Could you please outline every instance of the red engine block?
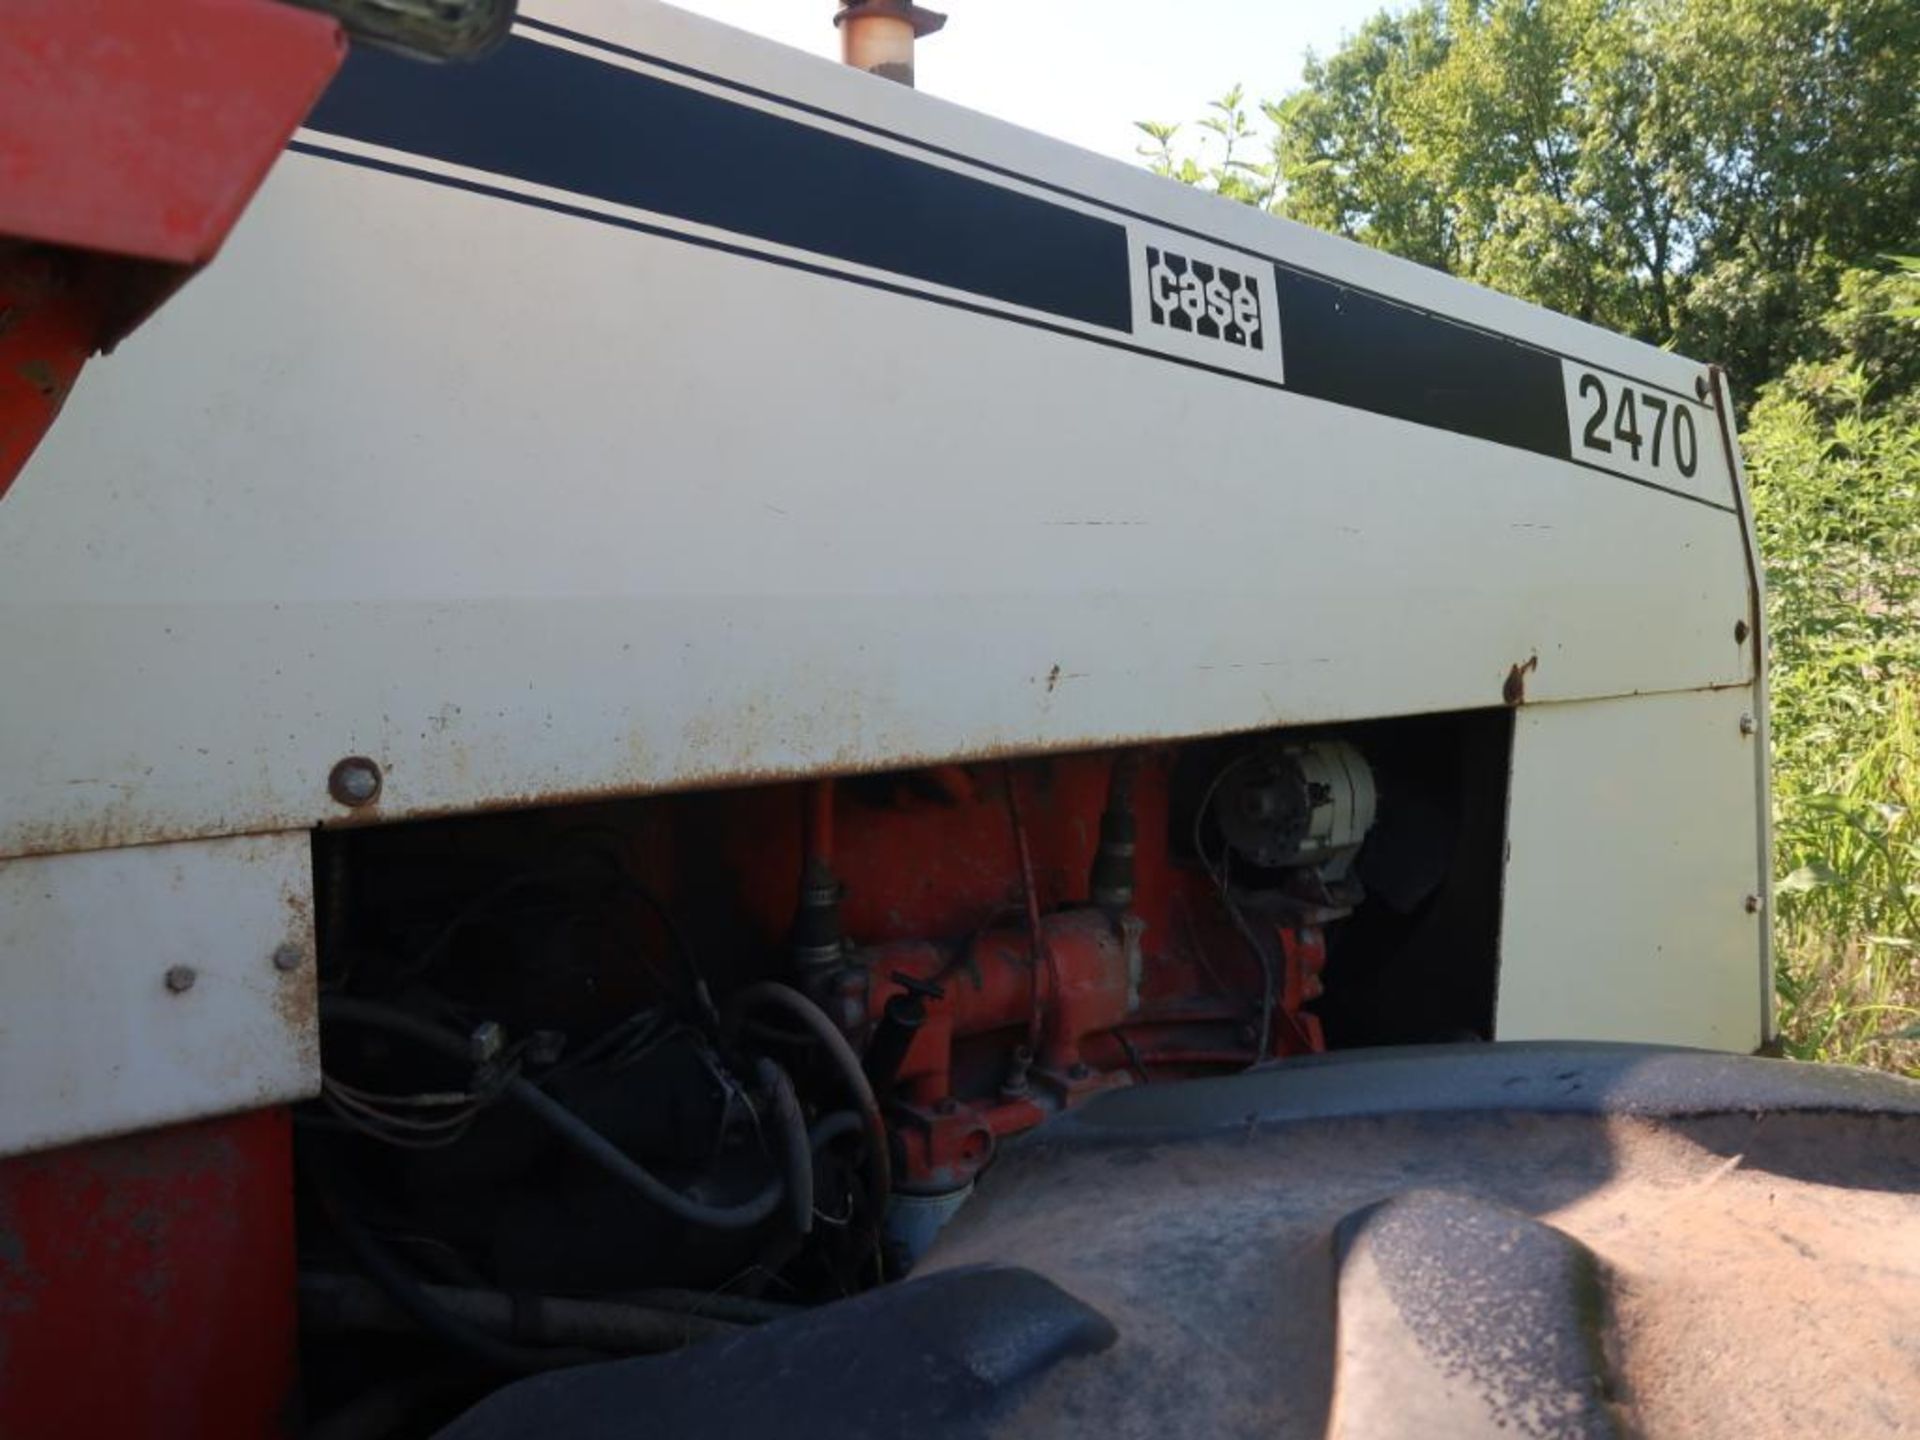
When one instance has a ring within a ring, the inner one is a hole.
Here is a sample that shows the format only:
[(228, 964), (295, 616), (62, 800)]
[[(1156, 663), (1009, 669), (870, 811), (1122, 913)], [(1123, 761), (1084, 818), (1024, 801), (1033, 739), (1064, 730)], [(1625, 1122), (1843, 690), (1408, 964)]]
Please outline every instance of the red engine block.
[(1266, 976), (1200, 866), (1176, 864), (1167, 844), (1169, 759), (1138, 758), (1131, 802), (1137, 821), (1134, 902), (1122, 913), (1089, 904), (1088, 882), (1113, 759), (1077, 756), (1020, 767), (950, 767), (899, 779), (886, 794), (854, 784), (811, 787), (805, 807), (806, 869), (816, 886), (828, 868), (843, 886), (842, 920), (855, 951), (815, 987), (858, 1045), (868, 1045), (884, 1024), (889, 1000), (917, 991), (919, 1023), (885, 1086), (901, 1187), (932, 1194), (962, 1187), (991, 1159), (996, 1143), (1098, 1092), (1127, 1084), (1244, 1067), (1260, 1057), (1324, 1049), (1317, 1020), (1302, 1008), (1319, 994), (1325, 940), (1317, 925), (1260, 923), (1276, 978), (1267, 1042), (1257, 1033)]

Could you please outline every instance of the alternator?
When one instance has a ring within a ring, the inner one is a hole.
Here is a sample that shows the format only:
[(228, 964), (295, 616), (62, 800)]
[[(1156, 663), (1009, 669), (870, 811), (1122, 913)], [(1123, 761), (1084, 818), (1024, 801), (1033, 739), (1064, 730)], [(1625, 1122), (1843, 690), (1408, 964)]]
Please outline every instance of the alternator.
[(1345, 741), (1330, 740), (1265, 749), (1234, 763), (1221, 778), (1214, 810), (1220, 830), (1231, 850), (1252, 864), (1270, 869), (1318, 866), (1329, 879), (1342, 877), (1375, 819), (1376, 793), (1372, 772), (1359, 750)]

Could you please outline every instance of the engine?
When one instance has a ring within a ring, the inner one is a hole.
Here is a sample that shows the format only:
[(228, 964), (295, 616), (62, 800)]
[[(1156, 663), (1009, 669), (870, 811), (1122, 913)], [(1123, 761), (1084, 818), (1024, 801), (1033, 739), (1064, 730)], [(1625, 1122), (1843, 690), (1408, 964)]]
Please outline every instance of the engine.
[(1507, 715), (1495, 712), (1378, 723), (1333, 734), (1273, 732), (1151, 748), (969, 763), (318, 835), (324, 1093), (298, 1115), (304, 1368), (320, 1414), (402, 1386), (440, 1384), (448, 1413), (504, 1377), (592, 1356), (664, 1350), (905, 1276), (1006, 1145), (1091, 1096), (1356, 1044), (1485, 1037), (1490, 1027)]

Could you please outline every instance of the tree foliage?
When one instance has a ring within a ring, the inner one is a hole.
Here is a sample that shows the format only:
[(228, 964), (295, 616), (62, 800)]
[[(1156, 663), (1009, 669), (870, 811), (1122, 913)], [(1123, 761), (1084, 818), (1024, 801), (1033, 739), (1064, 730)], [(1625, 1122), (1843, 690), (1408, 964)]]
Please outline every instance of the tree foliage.
[(1158, 170), (1640, 338), (1723, 361), (1748, 394), (1817, 345), (1819, 324), (1847, 270), (1911, 245), (1920, 203), (1920, 6), (1905, 0), (1424, 0), (1372, 19), (1327, 59), (1310, 59), (1300, 90), (1250, 109), (1236, 88), (1195, 128), (1146, 122)]
[[(1192, 185), (1202, 186), (1231, 199), (1263, 209), (1271, 209), (1277, 197), (1278, 173), (1269, 141), (1251, 117), (1242, 86), (1237, 85), (1211, 103), (1195, 124), (1208, 150), (1204, 160), (1194, 153), (1179, 154), (1176, 146), (1181, 125), (1136, 120), (1135, 124), (1146, 138), (1139, 151), (1155, 173)], [(1264, 113), (1271, 115), (1271, 106), (1262, 106)]]
[(1767, 572), (1781, 1002), (1789, 1041), (1801, 1055), (1890, 1064), (1920, 1073), (1920, 797), (1920, 261), (1908, 261), (1891, 272), (1848, 272), (1808, 354), (1762, 392), (1742, 439), (1753, 480), (1756, 529)]

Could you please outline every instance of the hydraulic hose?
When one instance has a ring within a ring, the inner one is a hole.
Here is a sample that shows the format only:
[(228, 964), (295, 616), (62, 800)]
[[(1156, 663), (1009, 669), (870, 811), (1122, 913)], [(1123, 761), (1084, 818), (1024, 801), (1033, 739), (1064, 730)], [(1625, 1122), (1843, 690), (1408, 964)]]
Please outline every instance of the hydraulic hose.
[[(503, 1345), (507, 1335), (521, 1335), (551, 1346), (584, 1346), (609, 1355), (661, 1353), (706, 1340), (738, 1335), (744, 1325), (726, 1319), (651, 1308), (626, 1302), (539, 1295), (517, 1295), (493, 1289), (421, 1284), (419, 1290), (445, 1314)], [(388, 1331), (409, 1329), (408, 1318), (386, 1288), (351, 1275), (304, 1271), (297, 1280), (302, 1322), (316, 1329), (344, 1331)]]
[(814, 1202), (813, 1152), (807, 1125), (792, 1084), (785, 1071), (771, 1059), (761, 1056), (756, 1062), (756, 1072), (772, 1101), (771, 1107), (781, 1143), (790, 1228), (796, 1236), (804, 1237), (812, 1231)]
[[(506, 1081), (501, 1093), (545, 1124), (563, 1143), (660, 1209), (691, 1224), (724, 1231), (755, 1228), (775, 1212), (790, 1185), (778, 1178), (746, 1201), (722, 1206), (695, 1199), (662, 1181), (549, 1095), (517, 1075)], [(321, 999), (320, 1019), (371, 1028), (409, 1039), (461, 1066), (473, 1064), (466, 1038), (424, 1019), (382, 1003), (341, 996), (326, 996)], [(808, 1208), (811, 1215), (811, 1188), (809, 1179)]]
[(421, 1329), (456, 1351), (465, 1353), (491, 1369), (512, 1374), (529, 1374), (602, 1358), (594, 1352), (546, 1349), (519, 1345), (498, 1337), (444, 1306), (375, 1235), (350, 1214), (312, 1170), (308, 1171), (339, 1241), (393, 1306)]
[(473, 1379), (466, 1366), (449, 1365), (441, 1368), (406, 1374), (367, 1389), (338, 1409), (308, 1424), (304, 1440), (389, 1440), (429, 1405), (474, 1395)]
[(866, 1121), (856, 1112), (843, 1110), (826, 1115), (816, 1121), (809, 1132), (810, 1149), (816, 1155), (836, 1141), (851, 1134), (866, 1134)]
[(609, 1298), (649, 1309), (731, 1322), (741, 1325), (756, 1325), (804, 1313), (808, 1306), (772, 1301), (727, 1291), (708, 1291), (662, 1288), (654, 1288), (620, 1294)]
[(747, 985), (732, 996), (730, 1003), (735, 1012), (756, 1008), (776, 1008), (801, 1025), (821, 1045), (841, 1077), (863, 1123), (868, 1139), (869, 1200), (876, 1225), (885, 1212), (891, 1190), (890, 1162), (886, 1130), (875, 1094), (858, 1057), (843, 1034), (823, 1010), (798, 990), (774, 980)]

